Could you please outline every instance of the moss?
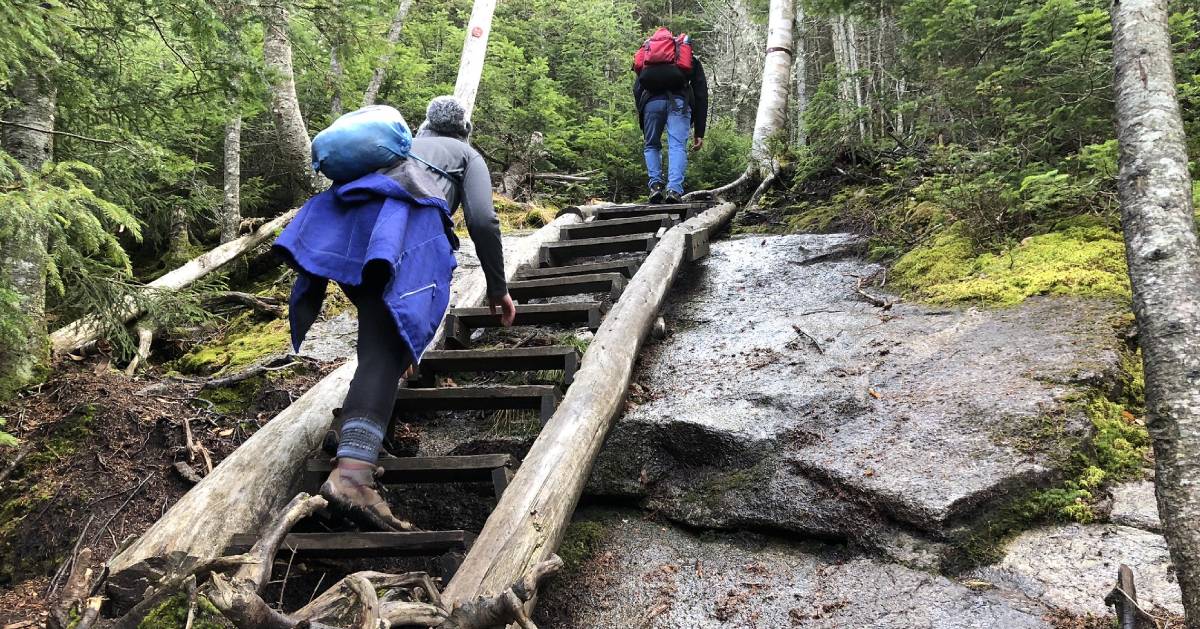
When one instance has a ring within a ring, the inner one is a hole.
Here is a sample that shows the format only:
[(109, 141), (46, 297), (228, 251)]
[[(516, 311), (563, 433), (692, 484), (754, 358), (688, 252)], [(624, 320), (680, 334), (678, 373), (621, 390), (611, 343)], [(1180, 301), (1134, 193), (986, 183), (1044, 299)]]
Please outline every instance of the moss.
[(1096, 430), (1096, 434), (1093, 440), (1097, 465), (1112, 481), (1136, 478), (1147, 464), (1150, 444), (1150, 440), (1147, 429), (1138, 422), (1136, 416), (1124, 407), (1103, 398), (1098, 398), (1088, 407), (1089, 415)]
[(577, 521), (570, 524), (565, 532), (557, 553), (563, 560), (567, 570), (576, 570), (599, 549), (605, 537), (605, 528), (601, 523), (594, 521)]
[(576, 348), (581, 354), (585, 353), (590, 345), (591, 340), (582, 338), (571, 332), (567, 332), (557, 336), (554, 341), (554, 345), (568, 345)]
[(831, 205), (819, 205), (815, 207), (802, 207), (801, 211), (788, 215), (786, 219), (786, 225), (789, 232), (794, 233), (826, 232), (838, 217), (840, 213), (837, 206)]
[[(189, 607), (187, 595), (181, 593), (165, 601), (149, 613), (138, 626), (138, 629), (178, 629), (185, 626)], [(225, 629), (233, 626), (212, 604), (207, 598), (198, 597), (193, 624), (193, 629)]]
[(290, 342), (288, 322), (282, 319), (273, 320), (263, 323), (253, 323), (252, 313), (246, 313), (234, 319), (230, 326), (230, 332), (215, 342), (198, 347), (176, 361), (172, 366), (182, 372), (191, 373), (212, 374), (220, 372), (234, 372), (251, 365), (266, 357), (287, 352)]
[(525, 204), (517, 202), (497, 194), (492, 198), (500, 223), (502, 232), (507, 232), (515, 230), (534, 229), (541, 227), (553, 221), (558, 212), (558, 208), (536, 204)]
[(766, 482), (772, 473), (766, 462), (760, 462), (751, 467), (709, 477), (698, 487), (684, 493), (680, 498), (683, 502), (711, 509), (718, 509), (723, 498), (727, 493)]
[(1014, 305), (1033, 295), (1055, 294), (1120, 299), (1128, 299), (1130, 291), (1121, 236), (1110, 228), (1093, 220), (1078, 219), (1058, 225), (1052, 232), (1027, 238), (1019, 244), (999, 253), (977, 253), (960, 223), (946, 229), (929, 244), (915, 249), (901, 257), (893, 267), (892, 278), (894, 285), (923, 299), (936, 303), (954, 303), (973, 302), (1001, 306)]
[(238, 382), (231, 386), (207, 389), (196, 396), (212, 403), (215, 411), (227, 416), (236, 416), (244, 414), (260, 393), (266, 380), (265, 375)]

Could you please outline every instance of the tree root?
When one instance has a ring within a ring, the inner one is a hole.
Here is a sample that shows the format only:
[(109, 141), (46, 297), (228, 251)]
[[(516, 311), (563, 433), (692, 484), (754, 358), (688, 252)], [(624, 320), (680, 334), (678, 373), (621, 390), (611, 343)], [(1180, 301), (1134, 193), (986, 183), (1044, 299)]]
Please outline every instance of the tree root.
[[(294, 498), (266, 528), (263, 535), (246, 554), (209, 560), (164, 576), (142, 601), (112, 625), (116, 629), (136, 627), (150, 611), (178, 592), (193, 592), (208, 599), (237, 629), (387, 629), (394, 626), (414, 625), (444, 629), (488, 629), (515, 623), (524, 629), (537, 629), (527, 610), (542, 580), (562, 569), (563, 561), (556, 555), (535, 565), (509, 588), (493, 597), (481, 597), (448, 610), (441, 598), (438, 587), (427, 573), (415, 572), (396, 575), (367, 571), (350, 574), (296, 613), (285, 614), (271, 608), (259, 594), (270, 577), (277, 552), (287, 534), (296, 523), (327, 505), (325, 498), (301, 493)], [(101, 598), (89, 599), (84, 616), (85, 621), (93, 605), (98, 615)]]
[(734, 192), (747, 185), (751, 184), (754, 178), (755, 170), (753, 166), (750, 166), (734, 181), (714, 189), (693, 191), (683, 195), (682, 200), (686, 202), (713, 199), (721, 199), (727, 194)]

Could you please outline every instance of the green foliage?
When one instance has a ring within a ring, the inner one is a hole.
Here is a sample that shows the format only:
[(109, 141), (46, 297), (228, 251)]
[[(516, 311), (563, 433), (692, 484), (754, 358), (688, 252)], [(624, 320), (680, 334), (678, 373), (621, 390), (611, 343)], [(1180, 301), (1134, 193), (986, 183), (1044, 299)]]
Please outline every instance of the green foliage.
[[(138, 629), (176, 629), (186, 626), (188, 618), (189, 600), (186, 594), (181, 593), (164, 601), (150, 612), (138, 625)], [(227, 629), (234, 627), (206, 597), (201, 596), (196, 598), (196, 604), (192, 627), (196, 629)]]
[[(19, 440), (11, 434), (0, 429), (0, 447), (14, 447), (19, 444)], [(0, 416), (0, 428), (3, 428), (7, 424), (7, 420)]]

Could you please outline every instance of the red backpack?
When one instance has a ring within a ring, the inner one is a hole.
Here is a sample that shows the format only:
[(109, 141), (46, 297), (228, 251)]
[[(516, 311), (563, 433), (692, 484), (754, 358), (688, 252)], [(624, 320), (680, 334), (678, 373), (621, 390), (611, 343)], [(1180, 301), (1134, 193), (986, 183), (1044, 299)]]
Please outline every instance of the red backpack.
[(638, 49), (634, 59), (633, 70), (640, 75), (646, 66), (673, 64), (681, 70), (685, 75), (691, 73), (693, 68), (693, 52), (690, 40), (686, 34), (675, 35), (667, 28), (661, 27)]

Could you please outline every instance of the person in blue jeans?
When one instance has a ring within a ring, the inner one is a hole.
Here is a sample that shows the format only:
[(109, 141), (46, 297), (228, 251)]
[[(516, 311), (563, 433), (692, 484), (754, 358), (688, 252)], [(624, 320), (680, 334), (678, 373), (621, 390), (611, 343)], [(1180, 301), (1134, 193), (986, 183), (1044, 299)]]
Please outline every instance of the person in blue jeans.
[[(708, 104), (708, 87), (700, 59), (694, 58), (692, 72), (686, 75), (673, 66), (648, 67), (635, 79), (633, 91), (644, 139), (644, 154), (648, 177), (650, 203), (677, 203), (682, 201), (687, 164), (687, 152), (689, 131), (693, 134), (692, 150), (698, 150), (702, 146), (706, 128)], [(668, 143), (668, 164), (666, 181), (663, 180), (662, 153), (662, 135), (666, 131)]]

